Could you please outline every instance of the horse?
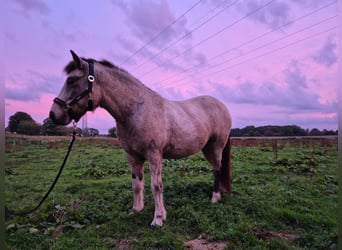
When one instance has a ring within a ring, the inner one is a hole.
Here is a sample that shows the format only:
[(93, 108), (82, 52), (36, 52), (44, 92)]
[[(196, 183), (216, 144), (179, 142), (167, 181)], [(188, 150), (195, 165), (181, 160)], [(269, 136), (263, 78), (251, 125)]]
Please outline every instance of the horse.
[(146, 86), (125, 70), (106, 60), (98, 61), (94, 59), (81, 57), (71, 50), (72, 59), (64, 68), (67, 77), (59, 94), (53, 101), (48, 117), (57, 125), (68, 125), (73, 119), (76, 123), (87, 111), (93, 111), (99, 107), (107, 110), (116, 121), (118, 138), (123, 149), (131, 169), (132, 177), (133, 201), (132, 212), (137, 213), (144, 209), (144, 162), (147, 161), (150, 169), (151, 181), (151, 188), (155, 205), (154, 217), (150, 226), (162, 226), (167, 214), (163, 200), (162, 159), (179, 159), (202, 151), (205, 157), (212, 166), (214, 179), (214, 188), (210, 202), (214, 203), (221, 199), (221, 193), (231, 193), (231, 181), (230, 132), (232, 124), (231, 116), (225, 105), (214, 97), (208, 96), (200, 96), (182, 101), (173, 101), (166, 99)]

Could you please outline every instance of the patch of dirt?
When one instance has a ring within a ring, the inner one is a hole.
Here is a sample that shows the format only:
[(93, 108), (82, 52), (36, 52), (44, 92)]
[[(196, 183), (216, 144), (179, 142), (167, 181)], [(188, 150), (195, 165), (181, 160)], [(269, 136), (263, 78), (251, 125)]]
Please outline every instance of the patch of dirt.
[(112, 237), (106, 237), (104, 238), (104, 242), (106, 245), (110, 245), (111, 249), (113, 248), (123, 250), (131, 249), (132, 244), (137, 240), (135, 238), (127, 240), (118, 240), (116, 236), (115, 235)]
[(282, 239), (290, 241), (293, 240), (298, 237), (298, 235), (291, 233), (280, 232), (266, 231), (262, 230), (258, 230), (254, 228), (253, 230), (253, 234), (259, 238), (265, 240), (270, 240), (271, 238), (275, 238)]
[(222, 241), (214, 242), (209, 240), (209, 236), (205, 234), (201, 234), (198, 238), (187, 241), (184, 244), (187, 249), (200, 250), (223, 250), (226, 246), (227, 245), (226, 243)]
[(62, 225), (60, 225), (54, 228), (52, 234), (52, 238), (55, 239), (60, 235), (62, 234), (64, 226)]
[(115, 246), (116, 248), (121, 249), (130, 249), (130, 248), (134, 241), (132, 240), (124, 240), (126, 241), (121, 241), (116, 243)]

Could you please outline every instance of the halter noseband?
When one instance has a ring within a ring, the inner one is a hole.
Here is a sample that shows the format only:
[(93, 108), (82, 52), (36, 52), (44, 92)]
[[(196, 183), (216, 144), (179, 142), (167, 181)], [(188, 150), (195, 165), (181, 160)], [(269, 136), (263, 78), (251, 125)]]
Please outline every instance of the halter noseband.
[(69, 115), (73, 114), (72, 107), (72, 106), (76, 104), (83, 98), (88, 95), (88, 105), (87, 109), (88, 111), (92, 111), (93, 109), (93, 102), (91, 94), (92, 94), (93, 82), (95, 81), (94, 72), (94, 66), (93, 62), (90, 62), (88, 63), (89, 67), (89, 73), (87, 78), (88, 82), (88, 88), (85, 90), (79, 95), (74, 98), (68, 103), (67, 103), (59, 98), (57, 97), (52, 101), (54, 102), (62, 107), (65, 111), (69, 113)]

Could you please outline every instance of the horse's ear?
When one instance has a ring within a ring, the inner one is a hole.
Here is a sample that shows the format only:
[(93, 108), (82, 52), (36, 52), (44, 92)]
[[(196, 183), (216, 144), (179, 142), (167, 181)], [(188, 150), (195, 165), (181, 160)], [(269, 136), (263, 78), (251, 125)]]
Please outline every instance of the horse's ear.
[(74, 62), (75, 62), (78, 69), (82, 69), (82, 65), (81, 60), (77, 54), (72, 50), (69, 51), (71, 52)]

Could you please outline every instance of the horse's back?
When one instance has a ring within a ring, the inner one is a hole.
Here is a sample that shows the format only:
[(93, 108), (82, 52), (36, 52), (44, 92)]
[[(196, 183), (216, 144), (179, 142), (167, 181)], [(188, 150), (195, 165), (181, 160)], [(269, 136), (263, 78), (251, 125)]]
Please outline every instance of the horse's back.
[(231, 126), (231, 116), (226, 106), (222, 102), (215, 98), (211, 96), (200, 96), (194, 98), (179, 102), (180, 105), (184, 107), (188, 111), (189, 115), (199, 118), (200, 122), (203, 124), (209, 125), (212, 131), (219, 130), (230, 130)]
[(203, 149), (203, 148), (211, 138), (217, 139), (219, 144), (225, 144), (231, 129), (231, 117), (229, 112), (225, 105), (214, 97), (208, 96), (201, 96), (183, 101), (169, 102), (165, 108), (165, 114), (168, 125), (169, 136), (164, 151), (164, 156), (167, 158), (178, 158), (187, 156), (195, 153)]

